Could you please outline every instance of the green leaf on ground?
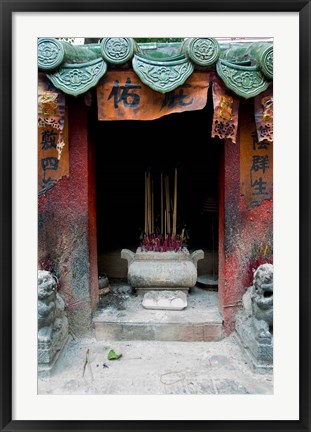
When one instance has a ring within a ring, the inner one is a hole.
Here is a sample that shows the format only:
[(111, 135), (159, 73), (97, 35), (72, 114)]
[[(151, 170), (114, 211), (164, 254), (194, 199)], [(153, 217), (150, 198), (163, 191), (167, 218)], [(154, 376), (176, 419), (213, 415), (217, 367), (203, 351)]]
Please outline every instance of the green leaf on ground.
[(122, 354), (116, 354), (114, 350), (110, 350), (108, 354), (108, 360), (119, 360), (122, 356)]

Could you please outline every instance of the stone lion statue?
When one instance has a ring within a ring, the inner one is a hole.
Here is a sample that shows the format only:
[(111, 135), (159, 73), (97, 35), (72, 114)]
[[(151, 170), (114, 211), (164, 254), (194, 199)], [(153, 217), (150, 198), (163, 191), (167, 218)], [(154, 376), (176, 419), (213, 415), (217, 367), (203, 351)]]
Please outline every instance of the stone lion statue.
[(56, 303), (55, 305), (56, 297), (56, 283), (50, 272), (41, 270), (39, 270), (38, 273), (38, 322), (39, 334), (41, 328), (48, 327), (54, 322), (55, 317), (55, 313)]
[(63, 299), (57, 292), (57, 285), (55, 280), (50, 272), (39, 269), (38, 274), (38, 357), (39, 366), (41, 365), (50, 366), (57, 355), (65, 343), (68, 336), (68, 321), (65, 312), (65, 304)]
[(254, 274), (252, 296), (252, 309), (253, 323), (255, 330), (257, 339), (272, 339), (273, 317), (273, 264), (263, 264), (257, 268)]

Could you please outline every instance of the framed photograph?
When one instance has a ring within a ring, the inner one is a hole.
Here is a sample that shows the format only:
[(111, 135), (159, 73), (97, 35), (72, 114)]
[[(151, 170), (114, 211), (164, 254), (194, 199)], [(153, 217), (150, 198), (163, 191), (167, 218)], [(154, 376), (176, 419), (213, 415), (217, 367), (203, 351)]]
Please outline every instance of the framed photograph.
[(310, 322), (309, 315), (310, 169), (309, 135), (310, 99), (310, 2), (212, 2), (194, 3), (124, 2), (14, 2), (1, 0), (2, 46), (1, 241), (1, 430), (159, 430), (163, 428), (225, 430), (310, 430)]

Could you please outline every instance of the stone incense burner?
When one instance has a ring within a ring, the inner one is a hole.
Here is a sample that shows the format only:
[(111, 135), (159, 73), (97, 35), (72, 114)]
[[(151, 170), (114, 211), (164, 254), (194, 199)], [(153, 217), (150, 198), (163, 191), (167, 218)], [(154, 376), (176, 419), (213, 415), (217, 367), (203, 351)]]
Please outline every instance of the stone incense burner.
[(128, 283), (139, 293), (144, 293), (151, 290), (181, 290), (187, 293), (196, 283), (197, 277), (197, 261), (204, 258), (204, 252), (201, 250), (197, 250), (190, 254), (188, 250), (184, 248), (183, 250), (177, 252), (171, 251), (165, 252), (141, 251), (139, 247), (135, 253), (127, 249), (121, 250), (121, 258), (128, 260)]

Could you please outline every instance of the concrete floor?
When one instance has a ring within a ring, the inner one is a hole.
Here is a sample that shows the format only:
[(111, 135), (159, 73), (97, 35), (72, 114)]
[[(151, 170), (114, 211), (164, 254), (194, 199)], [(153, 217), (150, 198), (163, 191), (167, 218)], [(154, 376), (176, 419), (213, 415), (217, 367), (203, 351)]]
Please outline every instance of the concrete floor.
[[(255, 373), (250, 369), (234, 336), (233, 335), (217, 342), (178, 342), (138, 341), (98, 342), (94, 339), (70, 340), (56, 365), (51, 377), (38, 379), (38, 394), (131, 394), (135, 395), (182, 394), (273, 394), (273, 375)], [(110, 349), (123, 356), (118, 360), (109, 361), (107, 357)], [(86, 367), (83, 377), (83, 371), (87, 350), (89, 350), (89, 363)]]
[[(187, 309), (179, 311), (145, 310), (141, 304), (142, 297), (135, 296), (128, 285), (118, 280), (111, 283), (111, 293), (102, 298), (94, 318), (94, 324), (116, 325), (121, 323), (123, 327), (144, 324), (139, 329), (139, 340), (135, 340), (133, 331), (114, 332), (110, 341), (105, 332), (105, 338), (99, 341), (95, 339), (70, 340), (58, 360), (52, 375), (38, 378), (38, 394), (94, 394), (129, 395), (192, 394), (273, 394), (273, 377), (271, 373), (262, 374), (254, 373), (248, 365), (234, 334), (221, 340), (204, 342), (202, 338), (192, 340), (188, 337), (194, 332), (182, 333), (183, 339), (166, 340), (161, 330), (161, 341), (150, 337), (156, 333), (148, 331), (148, 326), (168, 326), (176, 329), (195, 326), (196, 330), (195, 335), (199, 336), (198, 329), (203, 325), (212, 326), (217, 325), (221, 327), (222, 319), (219, 313), (217, 303), (217, 292), (207, 291), (194, 287), (188, 297)], [(108, 361), (108, 354), (111, 349), (123, 356), (118, 360)], [(83, 373), (86, 355), (89, 349), (89, 361)], [(130, 335), (129, 339), (121, 339)]]

